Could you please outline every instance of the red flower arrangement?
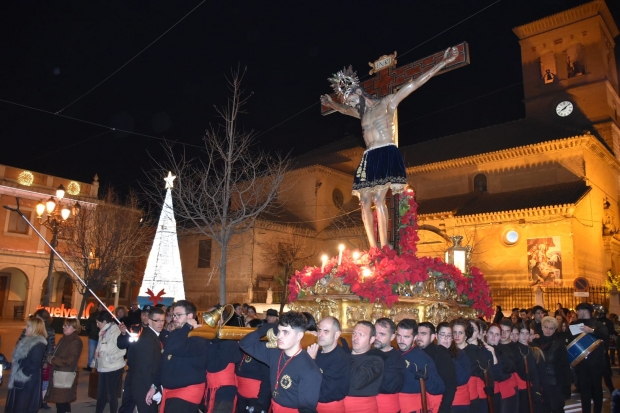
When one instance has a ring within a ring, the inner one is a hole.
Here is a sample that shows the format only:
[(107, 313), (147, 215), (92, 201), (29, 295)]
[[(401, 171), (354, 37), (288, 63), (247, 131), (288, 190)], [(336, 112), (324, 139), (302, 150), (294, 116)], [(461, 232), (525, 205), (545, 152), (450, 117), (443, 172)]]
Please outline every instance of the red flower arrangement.
[[(337, 265), (338, 258), (334, 257), (326, 263), (323, 271), (318, 267), (307, 267), (292, 276), (288, 288), (290, 301), (304, 297), (319, 281), (332, 277), (342, 277), (343, 283), (349, 285), (352, 293), (369, 302), (381, 301), (389, 307), (399, 300), (398, 290), (401, 285), (411, 285), (427, 281), (430, 277), (445, 281), (446, 285), (457, 292), (460, 301), (470, 306), (479, 313), (489, 317), (493, 315), (492, 301), (489, 287), (480, 270), (472, 266), (469, 274), (462, 274), (460, 270), (453, 265), (444, 262), (438, 258), (423, 257), (419, 258), (415, 256), (419, 239), (417, 232), (417, 205), (412, 193), (404, 193), (400, 199), (399, 209), (401, 218), (399, 230), (399, 253), (386, 246), (381, 249), (372, 248), (364, 256), (357, 260), (352, 260), (348, 251), (343, 252), (341, 265)], [(365, 272), (370, 272), (372, 276), (365, 276)]]

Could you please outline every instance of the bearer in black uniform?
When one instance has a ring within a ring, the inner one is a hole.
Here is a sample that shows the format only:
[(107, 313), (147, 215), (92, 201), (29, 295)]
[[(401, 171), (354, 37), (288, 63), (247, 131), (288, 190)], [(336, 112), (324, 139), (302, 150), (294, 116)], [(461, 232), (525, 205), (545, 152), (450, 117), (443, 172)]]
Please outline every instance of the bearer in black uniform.
[[(341, 334), (341, 326), (338, 320), (333, 317), (326, 317), (319, 322), (318, 327), (318, 344), (314, 344), (308, 347), (308, 354), (314, 359), (322, 374), (322, 380), (317, 409), (318, 413), (342, 413), (344, 410), (344, 400), (349, 390), (351, 370), (351, 356), (342, 347), (338, 345), (338, 340)], [(319, 352), (319, 345), (321, 349)]]
[(396, 333), (396, 325), (390, 318), (380, 318), (375, 322), (376, 336), (374, 344), (375, 349), (380, 351), (375, 353), (381, 356), (384, 362), (384, 369), (382, 383), (377, 396), (377, 402), (381, 409), (382, 413), (398, 413), (400, 409), (399, 394), (403, 387), (406, 365), (405, 360), (396, 349), (393, 348), (391, 342), (395, 339)]
[(307, 320), (303, 314), (290, 311), (281, 316), (277, 327), (278, 349), (270, 349), (266, 347), (266, 343), (260, 341), (261, 337), (267, 334), (268, 330), (277, 328), (274, 324), (264, 324), (256, 331), (247, 335), (239, 343), (242, 350), (269, 365), (272, 395), (272, 408), (274, 413), (287, 413), (291, 412), (308, 413), (316, 412), (322, 377), (318, 368), (308, 353), (302, 350), (300, 342), (304, 335), (307, 327)]
[[(238, 392), (237, 405), (237, 413), (248, 413), (249, 410), (255, 413), (267, 413), (271, 402), (271, 396), (269, 370), (269, 366), (246, 353), (241, 352), (242, 358), (236, 371)], [(259, 319), (253, 319), (249, 322), (249, 326), (255, 328), (260, 326), (264, 323)]]

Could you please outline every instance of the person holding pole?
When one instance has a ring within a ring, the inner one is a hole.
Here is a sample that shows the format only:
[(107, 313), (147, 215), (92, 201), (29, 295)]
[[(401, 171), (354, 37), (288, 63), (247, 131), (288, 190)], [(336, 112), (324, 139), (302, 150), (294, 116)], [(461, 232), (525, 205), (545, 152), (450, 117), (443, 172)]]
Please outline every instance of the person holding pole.
[(399, 399), (402, 412), (421, 411), (428, 412), (428, 406), (426, 402), (426, 392), (436, 395), (441, 395), (445, 389), (444, 383), (438, 373), (434, 362), (423, 350), (418, 347), (414, 346), (414, 339), (418, 332), (417, 322), (412, 319), (402, 319), (397, 326), (396, 337), (401, 355), (405, 360), (406, 366), (405, 376), (402, 390), (399, 394)]

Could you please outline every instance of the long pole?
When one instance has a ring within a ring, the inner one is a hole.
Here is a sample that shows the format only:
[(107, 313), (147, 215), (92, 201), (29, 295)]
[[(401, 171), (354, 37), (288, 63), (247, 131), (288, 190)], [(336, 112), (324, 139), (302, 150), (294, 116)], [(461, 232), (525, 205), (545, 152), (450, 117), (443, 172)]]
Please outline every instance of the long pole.
[[(52, 298), (53, 282), (54, 260), (55, 254), (50, 250), (50, 255), (48, 271), (47, 282), (47, 291), (43, 301), (43, 306), (51, 306)], [(52, 248), (56, 248), (58, 241), (58, 228), (56, 225), (52, 225), (51, 230), (53, 234), (51, 244)]]
[[(523, 357), (525, 366), (526, 380), (525, 380), (527, 388), (530, 411), (532, 413), (534, 412), (534, 407), (533, 396), (532, 392), (531, 383), (529, 379), (530, 375), (528, 361), (527, 357), (529, 354), (529, 347), (528, 350), (526, 354), (520, 353)], [(521, 352), (521, 350), (519, 347), (519, 351)]]
[[(426, 386), (425, 379), (421, 376), (419, 380), (420, 382), (421, 403), (422, 407), (422, 413), (428, 413), (428, 406), (426, 390)], [(418, 372), (418, 366), (414, 363), (415, 369), (416, 367), (416, 372)], [(424, 376), (426, 375), (426, 367), (425, 365)]]
[(488, 389), (491, 389), (490, 384), (489, 375), (488, 371), (490, 367), (490, 361), (487, 365), (487, 369), (482, 368), (482, 366), (478, 360), (478, 364), (480, 368), (483, 372), (484, 376), (485, 392), (487, 400), (489, 413), (494, 413), (493, 396), (492, 394), (489, 394)]
[(57, 251), (45, 238), (34, 226), (25, 215), (21, 212), (20, 207), (20, 201), (18, 197), (16, 197), (16, 208), (12, 208), (8, 206), (2, 206), (6, 209), (18, 213), (24, 220), (32, 229), (43, 241), (51, 250), (52, 253), (58, 256), (61, 261), (66, 267), (75, 277), (90, 293), (111, 315), (114, 320), (120, 325), (120, 320), (116, 317), (114, 313), (108, 309), (101, 299), (97, 296), (87, 284), (73, 269), (66, 261)]

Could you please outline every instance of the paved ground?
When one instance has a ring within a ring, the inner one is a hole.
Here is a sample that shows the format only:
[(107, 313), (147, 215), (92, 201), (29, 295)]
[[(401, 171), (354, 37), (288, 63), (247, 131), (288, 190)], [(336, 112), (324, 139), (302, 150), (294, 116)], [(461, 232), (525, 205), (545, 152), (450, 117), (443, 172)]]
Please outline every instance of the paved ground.
[[(25, 324), (21, 322), (7, 321), (3, 320), (0, 324), (0, 352), (6, 355), (9, 359), (15, 344)], [(87, 397), (88, 387), (88, 373), (80, 370), (78, 385), (78, 397), (76, 402), (72, 404), (72, 413), (92, 413), (95, 409), (95, 400)], [(573, 395), (572, 399), (568, 401), (565, 410), (568, 413), (577, 413), (581, 411), (578, 393)], [(6, 372), (3, 380), (4, 384), (0, 389), (0, 411), (4, 411), (5, 404), (8, 390), (6, 384), (10, 373)], [(84, 348), (81, 356), (79, 365), (85, 368), (87, 361), (87, 341), (86, 337), (82, 337), (84, 344)], [(604, 392), (605, 398), (603, 412), (610, 413), (611, 409), (610, 395), (605, 387)], [(614, 367), (614, 384), (616, 388), (620, 388), (620, 372), (617, 367)], [(55, 412), (55, 407), (53, 404), (50, 413)], [(107, 406), (103, 413), (109, 413), (109, 409)], [(56, 338), (57, 342), (62, 336), (58, 334)]]

